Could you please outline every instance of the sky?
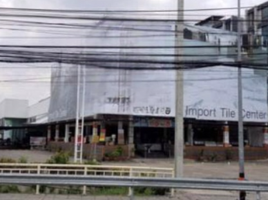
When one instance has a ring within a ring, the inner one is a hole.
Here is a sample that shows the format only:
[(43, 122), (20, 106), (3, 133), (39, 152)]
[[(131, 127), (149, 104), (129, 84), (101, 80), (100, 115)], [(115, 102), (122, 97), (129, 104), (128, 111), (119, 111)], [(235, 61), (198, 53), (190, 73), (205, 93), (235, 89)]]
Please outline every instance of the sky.
[[(119, 10), (123, 9), (132, 10), (140, 9), (141, 10), (174, 10), (177, 6), (177, 0), (102, 0), (94, 1), (96, 0), (0, 0), (0, 7), (27, 8), (54, 9), (81, 9), (85, 10), (88, 9), (92, 10), (96, 9), (101, 10), (111, 10), (115, 9)], [(15, 65), (5, 64), (0, 64), (0, 101), (6, 98), (28, 99), (31, 105), (32, 104), (50, 95), (50, 88), (49, 79), (44, 83), (20, 83), (2, 82), (4, 80), (41, 77), (50, 77), (50, 68), (51, 64), (45, 64), (41, 65), (33, 64), (19, 64)], [(200, 1), (196, 0), (185, 0), (185, 5), (184, 9), (200, 9), (213, 8), (236, 7), (238, 1), (234, 0), (204, 0)], [(42, 44), (42, 41), (31, 39), (32, 33), (22, 33), (29, 38), (23, 41), (2, 39), (1, 36), (12, 35), (17, 37), (18, 33), (10, 33), (0, 32), (0, 44), (14, 44), (18, 43), (29, 44)], [(185, 18), (193, 18), (197, 20), (201, 20), (207, 16), (213, 14), (220, 14), (224, 15), (235, 14), (236, 10), (230, 11), (213, 11), (193, 12), (185, 11)], [(253, 6), (265, 2), (265, 0), (241, 0), (242, 6)], [(195, 16), (192, 15), (199, 15)]]

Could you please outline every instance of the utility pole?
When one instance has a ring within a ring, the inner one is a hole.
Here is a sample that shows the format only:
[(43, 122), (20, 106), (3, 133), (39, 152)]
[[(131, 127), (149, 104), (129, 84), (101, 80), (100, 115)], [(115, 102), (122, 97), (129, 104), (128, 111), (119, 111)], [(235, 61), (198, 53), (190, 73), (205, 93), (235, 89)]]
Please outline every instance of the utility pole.
[[(183, 176), (184, 143), (184, 136), (183, 119), (183, 115), (184, 105), (183, 107), (184, 96), (183, 71), (181, 70), (176, 70), (176, 83), (175, 90), (176, 100), (175, 105), (176, 103), (175, 120), (175, 140), (174, 144), (175, 166), (175, 177), (178, 178), (182, 178)], [(183, 26), (184, 20), (184, 11), (183, 13), (184, 5), (184, 0), (178, 0), (178, 8), (177, 19), (175, 37), (175, 46), (179, 47), (183, 46), (183, 38), (184, 40), (183, 32), (184, 24)], [(177, 62), (181, 61), (182, 57), (177, 56), (182, 54), (182, 48), (175, 48), (175, 58), (176, 62)]]
[(81, 71), (81, 67), (82, 66), (78, 65), (77, 78), (77, 95), (76, 112), (76, 117), (75, 134), (75, 138), (74, 155), (74, 163), (77, 163), (78, 161), (78, 153), (80, 153), (80, 148), (78, 138), (80, 134), (80, 84), (81, 80), (80, 79)]
[[(238, 0), (238, 21), (237, 27), (238, 25), (237, 44), (237, 51), (238, 75), (238, 130), (239, 150), (239, 180), (243, 181), (245, 179), (244, 160), (244, 141), (243, 112), (243, 95), (242, 78), (242, 74), (241, 63), (242, 59), (241, 50), (241, 6), (241, 0)], [(245, 200), (246, 198), (246, 192), (242, 191), (240, 191), (239, 198), (241, 200)]]
[(80, 112), (81, 116), (81, 121), (82, 119), (81, 126), (81, 130), (80, 135), (81, 133), (81, 139), (80, 143), (81, 141), (80, 148), (81, 148), (79, 156), (80, 160), (80, 163), (83, 163), (83, 153), (84, 139), (84, 135), (85, 119), (85, 103), (86, 87), (86, 66), (83, 66), (83, 82), (82, 99), (82, 107)]

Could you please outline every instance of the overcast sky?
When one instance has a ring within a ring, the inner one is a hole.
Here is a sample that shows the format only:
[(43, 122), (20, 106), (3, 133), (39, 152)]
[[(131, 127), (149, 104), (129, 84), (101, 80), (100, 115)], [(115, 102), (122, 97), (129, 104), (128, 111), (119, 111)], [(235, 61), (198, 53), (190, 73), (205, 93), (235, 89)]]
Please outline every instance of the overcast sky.
[[(0, 6), (4, 7), (29, 8), (54, 9), (84, 9), (82, 10), (91, 9), (105, 10), (114, 9), (125, 9), (129, 10), (144, 9), (162, 10), (171, 9), (176, 10), (177, 0), (96, 0), (25, 0), (0, 0)], [(50, 87), (49, 82), (40, 84), (26, 83), (0, 83), (0, 101), (6, 98), (10, 98), (29, 99), (31, 104), (35, 102), (50, 95)], [(32, 64), (8, 65), (1, 64), (0, 71), (0, 81), (10, 79), (29, 78), (40, 77), (38, 76), (46, 77), (50, 76), (50, 69), (43, 70), (33, 69), (36, 65)], [(185, 9), (198, 9), (211, 8), (230, 7), (234, 7), (238, 4), (236, 0), (185, 0)], [(186, 17), (190, 18), (190, 15), (199, 15), (198, 19), (205, 18), (205, 15), (216, 14), (228, 15), (229, 14), (236, 14), (234, 9), (233, 11), (199, 12), (185, 12)], [(253, 6), (265, 2), (265, 0), (241, 0), (243, 6)], [(23, 42), (29, 44), (37, 44), (39, 41), (29, 39)], [(0, 39), (0, 44), (8, 44), (11, 40), (6, 40)], [(25, 67), (32, 67), (27, 69), (17, 69), (22, 66)], [(28, 34), (29, 38), (32, 35)], [(42, 66), (49, 66), (48, 64)], [(3, 36), (4, 32), (0, 35)], [(14, 43), (13, 39), (12, 43)]]

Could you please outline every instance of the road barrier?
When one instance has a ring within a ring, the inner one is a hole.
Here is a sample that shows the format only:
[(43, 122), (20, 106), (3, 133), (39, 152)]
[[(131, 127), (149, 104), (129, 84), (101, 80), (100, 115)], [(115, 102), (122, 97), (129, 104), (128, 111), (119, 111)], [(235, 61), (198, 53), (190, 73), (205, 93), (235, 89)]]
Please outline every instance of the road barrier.
[[(166, 178), (170, 178), (174, 177), (174, 170), (171, 168), (164, 168), (142, 167), (125, 166), (93, 165), (83, 165), (75, 164), (71, 165), (61, 164), (31, 164), (9, 163), (3, 164), (2, 162), (0, 165), (0, 175), (34, 175), (63, 175), (67, 177), (80, 176), (84, 176), (111, 177), (145, 177)], [(36, 190), (36, 194), (39, 194), (40, 187), (37, 184)], [(83, 188), (83, 194), (86, 194), (86, 185)], [(131, 188), (129, 192), (131, 193)]]
[[(36, 184), (37, 185), (59, 185), (64, 186), (68, 185), (75, 186), (95, 186), (109, 187), (113, 186), (120, 187), (128, 187), (133, 188), (137, 187), (160, 188), (188, 189), (203, 190), (211, 190), (234, 191), (242, 191), (257, 192), (257, 199), (261, 199), (260, 192), (268, 192), (268, 182), (239, 181), (224, 180), (196, 179), (183, 179), (147, 177), (146, 178), (134, 177), (117, 177), (95, 176), (90, 176), (76, 175), (72, 176), (60, 175), (42, 175), (32, 174), (34, 175), (26, 174), (28, 175), (22, 174), (0, 174), (0, 184), (30, 185)], [(130, 198), (133, 199), (133, 192)]]

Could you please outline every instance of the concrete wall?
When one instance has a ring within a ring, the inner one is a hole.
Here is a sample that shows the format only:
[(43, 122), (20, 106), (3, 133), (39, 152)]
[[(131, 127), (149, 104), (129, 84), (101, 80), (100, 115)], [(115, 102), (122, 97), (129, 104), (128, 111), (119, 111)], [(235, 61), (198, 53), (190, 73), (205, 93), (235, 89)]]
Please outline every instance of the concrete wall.
[[(210, 160), (208, 161), (213, 161), (213, 156), (216, 162), (217, 161), (223, 161), (227, 160), (226, 157), (229, 156), (229, 160), (233, 160), (237, 161), (238, 159), (238, 148), (236, 147), (225, 148), (221, 147), (186, 147), (185, 150), (185, 157), (191, 159), (203, 161)], [(248, 160), (254, 160), (267, 159), (268, 157), (268, 149), (266, 148), (262, 148), (246, 147), (245, 150), (245, 159)]]
[(29, 118), (39, 116), (45, 114), (49, 113), (48, 112), (50, 100), (50, 98), (45, 98), (47, 99), (44, 99), (33, 105), (29, 106), (29, 110), (28, 115)]
[(0, 118), (9, 118), (26, 119), (28, 116), (28, 100), (9, 99), (4, 99), (0, 104)]
[(43, 123), (47, 122), (48, 118), (48, 113), (50, 101), (50, 97), (45, 99), (44, 99), (35, 104), (28, 107), (28, 122), (31, 123)]

